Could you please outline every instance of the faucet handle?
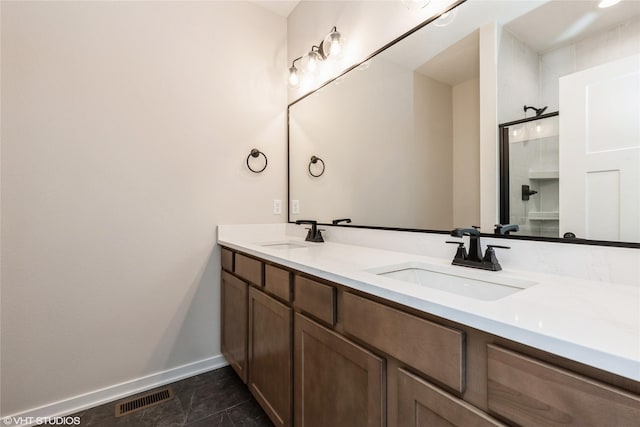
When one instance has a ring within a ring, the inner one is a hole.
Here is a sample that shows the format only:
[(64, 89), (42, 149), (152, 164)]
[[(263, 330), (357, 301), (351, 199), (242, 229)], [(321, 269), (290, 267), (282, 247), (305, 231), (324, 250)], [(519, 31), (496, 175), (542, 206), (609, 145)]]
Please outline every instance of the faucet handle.
[(487, 248), (495, 248), (506, 249), (510, 249), (512, 248), (508, 246), (498, 245), (487, 245)]
[(494, 248), (507, 249), (511, 248), (507, 246), (497, 245), (487, 245), (487, 249), (483, 258), (482, 263), (491, 265), (491, 270), (496, 271), (500, 271), (501, 267), (499, 263), (495, 254)]
[(464, 245), (464, 241), (446, 241), (446, 243), (451, 244), (458, 244), (458, 247), (455, 255), (454, 260), (466, 260), (468, 257), (466, 249)]
[(305, 239), (307, 241), (311, 241), (312, 238), (313, 240), (314, 234), (313, 236), (312, 228), (308, 227), (305, 227), (306, 230), (308, 230), (307, 235)]
[(325, 231), (325, 229), (311, 228), (305, 228), (310, 231), (308, 231), (307, 236), (305, 240), (308, 241), (320, 243), (324, 241), (323, 237), (321, 233), (323, 231)]

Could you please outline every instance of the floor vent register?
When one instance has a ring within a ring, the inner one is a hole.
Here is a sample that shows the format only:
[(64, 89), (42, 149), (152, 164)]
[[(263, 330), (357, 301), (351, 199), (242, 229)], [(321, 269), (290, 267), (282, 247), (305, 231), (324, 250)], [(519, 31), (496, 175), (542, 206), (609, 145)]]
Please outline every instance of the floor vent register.
[(173, 399), (174, 394), (170, 386), (163, 388), (154, 390), (145, 394), (127, 399), (116, 404), (115, 412), (115, 416), (118, 417), (124, 416), (137, 411), (142, 410)]

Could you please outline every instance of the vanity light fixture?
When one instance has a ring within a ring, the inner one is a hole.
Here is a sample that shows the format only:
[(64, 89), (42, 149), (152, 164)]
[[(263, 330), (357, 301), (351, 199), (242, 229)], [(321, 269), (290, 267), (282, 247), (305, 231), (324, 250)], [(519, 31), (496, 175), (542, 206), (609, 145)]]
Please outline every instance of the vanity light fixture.
[[(338, 57), (343, 50), (344, 40), (340, 32), (336, 31), (338, 27), (334, 26), (326, 37), (317, 45), (312, 46), (308, 53), (301, 57), (294, 59), (289, 70), (289, 85), (296, 88), (300, 83), (301, 73), (313, 73), (317, 71), (323, 61), (331, 57)], [(300, 69), (297, 68), (295, 64), (300, 59)]]
[(598, 5), (599, 8), (606, 8), (614, 5), (620, 2), (622, 0), (601, 0)]

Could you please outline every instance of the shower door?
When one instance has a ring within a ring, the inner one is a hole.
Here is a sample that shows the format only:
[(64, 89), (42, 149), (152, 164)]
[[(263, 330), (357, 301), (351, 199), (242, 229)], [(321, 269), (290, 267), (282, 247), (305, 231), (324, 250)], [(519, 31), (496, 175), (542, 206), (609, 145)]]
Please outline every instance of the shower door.
[(559, 113), (555, 112), (499, 125), (500, 129), (500, 223), (505, 224), (517, 224), (521, 235), (544, 237), (559, 237), (559, 166), (558, 147), (559, 143), (558, 122)]

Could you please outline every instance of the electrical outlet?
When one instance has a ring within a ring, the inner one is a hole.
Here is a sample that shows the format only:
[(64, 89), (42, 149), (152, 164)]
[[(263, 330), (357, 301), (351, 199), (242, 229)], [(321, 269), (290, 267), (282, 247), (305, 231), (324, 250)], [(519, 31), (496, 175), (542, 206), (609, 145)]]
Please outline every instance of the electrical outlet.
[(300, 214), (300, 204), (299, 200), (295, 199), (293, 200), (292, 201), (292, 205), (291, 210), (292, 208), (292, 214)]
[(273, 214), (276, 215), (281, 214), (282, 212), (282, 201), (279, 199), (274, 199), (273, 202)]

